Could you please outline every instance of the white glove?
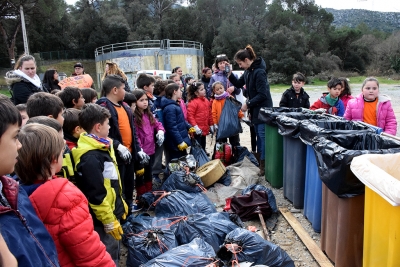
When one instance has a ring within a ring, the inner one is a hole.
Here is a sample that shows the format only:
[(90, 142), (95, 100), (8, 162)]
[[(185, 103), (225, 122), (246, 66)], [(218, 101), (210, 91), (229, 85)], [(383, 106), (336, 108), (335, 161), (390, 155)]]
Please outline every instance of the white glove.
[(143, 151), (143, 149), (141, 149), (141, 151), (138, 152), (138, 154), (141, 159), (140, 163), (143, 164), (148, 164), (149, 162), (150, 157)]
[(218, 125), (216, 124), (214, 124), (214, 130), (217, 131), (218, 131)]
[(194, 128), (196, 132), (195, 132), (197, 135), (201, 135), (202, 134), (202, 130), (197, 126), (199, 125), (195, 125)]
[(164, 140), (164, 132), (161, 130), (159, 130), (156, 135), (157, 142), (156, 142), (158, 146), (161, 146), (163, 144)]
[(214, 129), (214, 125), (211, 125), (210, 128), (210, 130), (209, 130), (212, 136), (214, 134), (215, 130)]
[(117, 148), (117, 150), (120, 156), (125, 162), (129, 164), (131, 162), (132, 156), (128, 148), (124, 146), (121, 144), (119, 144)]

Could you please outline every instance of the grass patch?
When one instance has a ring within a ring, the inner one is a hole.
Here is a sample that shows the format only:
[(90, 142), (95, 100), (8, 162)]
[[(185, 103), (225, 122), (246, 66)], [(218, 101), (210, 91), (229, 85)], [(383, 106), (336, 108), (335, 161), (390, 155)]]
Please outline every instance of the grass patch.
[(11, 97), (11, 95), (8, 89), (0, 89), (0, 94), (7, 95), (5, 96)]

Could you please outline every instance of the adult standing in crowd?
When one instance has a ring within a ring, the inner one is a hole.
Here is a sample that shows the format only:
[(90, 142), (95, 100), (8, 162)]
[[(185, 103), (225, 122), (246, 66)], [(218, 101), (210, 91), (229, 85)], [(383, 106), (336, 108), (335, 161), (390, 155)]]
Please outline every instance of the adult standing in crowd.
[(6, 73), (6, 82), (10, 87), (10, 91), (12, 96), (11, 99), (15, 105), (22, 104), (26, 103), (30, 95), (34, 94), (34, 93), (43, 91), (42, 84), (39, 77), (36, 73), (36, 62), (34, 57), (30, 55), (22, 55), (18, 60), (15, 65), (15, 69)]
[[(227, 74), (231, 74), (231, 70), (228, 72), (225, 71), (225, 67), (228, 66), (230, 70), (230, 63), (229, 59), (225, 54), (221, 54), (216, 56), (215, 63), (216, 69), (210, 80), (209, 85), (208, 83), (207, 95), (211, 95), (212, 90), (212, 86), (214, 82), (220, 82), (223, 84), (225, 91), (234, 96), (238, 95), (241, 91), (241, 87), (235, 87), (228, 79)], [(238, 79), (238, 77), (234, 74), (235, 78)]]
[(125, 83), (125, 90), (126, 92), (130, 92), (131, 90), (129, 85), (128, 82), (126, 74), (120, 69), (116, 63), (110, 62), (106, 62), (105, 70), (102, 78), (102, 82), (108, 75), (117, 75), (123, 78), (123, 79)]
[(50, 92), (55, 89), (61, 90), (61, 87), (58, 85), (59, 81), (58, 79), (59, 77), (58, 73), (56, 69), (50, 69), (46, 71), (43, 78), (43, 89), (46, 91)]
[(202, 69), (202, 73), (201, 82), (203, 83), (205, 90), (206, 88), (207, 94), (207, 98), (210, 98), (211, 94), (207, 91), (208, 86), (210, 82), (210, 80), (212, 76), (212, 70), (208, 67), (206, 67)]
[[(88, 74), (86, 74), (84, 70), (83, 64), (79, 62), (74, 65), (74, 73), (72, 73), (72, 76), (79, 76), (86, 75), (91, 76)], [(95, 89), (94, 85), (93, 80), (90, 76), (89, 78), (90, 79), (84, 79), (84, 84), (83, 84), (80, 86), (76, 85), (76, 87), (81, 88), (87, 88), (89, 87)]]
[(183, 71), (181, 67), (178, 66), (176, 67), (172, 70), (172, 73), (174, 73), (178, 74), (181, 82), (180, 89), (183, 90), (181, 89), (186, 88), (186, 84), (184, 79), (183, 76)]
[(253, 49), (250, 45), (247, 45), (245, 49), (240, 49), (235, 55), (234, 59), (240, 68), (244, 69), (245, 71), (239, 79), (231, 72), (228, 74), (229, 80), (235, 87), (239, 88), (245, 85), (247, 90), (248, 98), (242, 106), (242, 112), (249, 110), (249, 116), (251, 121), (254, 125), (257, 136), (257, 150), (260, 154), (260, 170), (259, 175), (263, 176), (265, 172), (265, 127), (263, 122), (257, 118), (261, 107), (273, 107), (272, 97), (271, 97), (269, 84), (267, 79), (266, 64), (264, 60), (260, 57), (257, 57)]

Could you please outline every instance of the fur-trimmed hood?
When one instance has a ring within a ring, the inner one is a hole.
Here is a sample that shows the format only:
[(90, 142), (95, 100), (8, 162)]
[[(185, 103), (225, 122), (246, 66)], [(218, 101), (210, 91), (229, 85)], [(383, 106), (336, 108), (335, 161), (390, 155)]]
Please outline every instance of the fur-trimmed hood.
[(31, 78), (24, 74), (22, 71), (18, 70), (11, 70), (13, 71), (8, 71), (5, 78), (7, 85), (11, 86), (12, 85), (15, 83), (23, 81), (25, 82), (32, 83), (35, 87), (40, 88), (42, 88), (41, 82), (39, 76), (37, 75), (36, 74), (34, 78)]

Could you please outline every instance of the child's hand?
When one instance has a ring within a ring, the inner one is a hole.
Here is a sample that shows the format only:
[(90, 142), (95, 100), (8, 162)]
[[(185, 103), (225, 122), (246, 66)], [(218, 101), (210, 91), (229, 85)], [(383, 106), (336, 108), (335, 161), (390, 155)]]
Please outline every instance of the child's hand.
[(232, 94), (234, 91), (234, 86), (230, 86), (229, 89), (228, 87), (226, 91), (230, 94)]
[(129, 164), (132, 158), (132, 156), (128, 148), (124, 146), (121, 144), (119, 144), (117, 148), (117, 150), (120, 156), (125, 162)]
[(138, 154), (141, 159), (140, 163), (143, 164), (148, 164), (150, 159), (150, 158), (143, 150), (142, 148), (141, 151), (138, 152)]
[(145, 171), (143, 167), (142, 169), (136, 171), (136, 175), (139, 176), (143, 176)]
[(159, 130), (156, 135), (157, 143), (158, 146), (161, 146), (163, 144), (164, 140), (164, 132), (161, 130)]
[(178, 145), (178, 149), (181, 151), (183, 151), (187, 149), (188, 147), (188, 145), (184, 142), (182, 142), (182, 143)]
[(192, 133), (196, 133), (196, 129), (194, 127), (190, 127), (192, 128), (189, 128), (188, 132), (189, 134)]

